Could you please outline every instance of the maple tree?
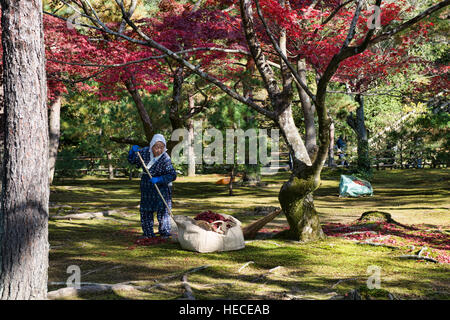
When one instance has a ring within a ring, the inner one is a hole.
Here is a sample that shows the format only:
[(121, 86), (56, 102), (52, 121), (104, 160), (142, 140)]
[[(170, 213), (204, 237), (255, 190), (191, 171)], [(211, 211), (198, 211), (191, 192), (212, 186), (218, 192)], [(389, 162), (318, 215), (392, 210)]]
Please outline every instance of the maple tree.
[[(348, 1), (291, 1), (261, 0), (219, 1), (209, 0), (202, 4), (167, 0), (161, 2), (158, 13), (152, 18), (133, 19), (122, 0), (115, 1), (122, 14), (122, 21), (107, 23), (102, 21), (89, 1), (83, 0), (86, 8), (83, 15), (87, 29), (102, 39), (89, 56), (92, 65), (101, 69), (96, 77), (106, 98), (111, 98), (123, 81), (132, 81), (133, 88), (154, 92), (165, 89), (164, 76), (168, 66), (161, 61), (168, 61), (211, 83), (228, 95), (270, 119), (280, 131), (293, 158), (294, 165), (290, 179), (284, 183), (279, 194), (279, 200), (290, 226), (284, 236), (305, 241), (324, 237), (313, 203), (313, 192), (320, 186), (320, 174), (328, 152), (330, 140), (330, 119), (326, 100), (328, 85), (334, 81), (349, 83), (357, 88), (365, 85), (371, 78), (367, 75), (385, 74), (397, 63), (406, 63), (396, 59), (404, 54), (402, 45), (398, 45), (387, 54), (378, 48), (378, 44), (394, 38), (408, 38), (402, 32), (416, 25), (420, 26), (417, 32), (426, 32), (425, 18), (449, 5), (449, 0), (441, 1), (412, 17), (411, 9), (405, 6), (405, 1), (387, 2), (376, 0), (371, 3), (381, 8), (380, 29), (370, 26), (376, 18), (362, 0)], [(293, 120), (293, 107), (294, 85), (301, 96), (303, 112), (318, 118), (318, 134), (316, 139), (311, 131), (306, 138), (310, 145), (305, 144)], [(249, 78), (258, 78), (266, 96), (259, 100), (253, 96), (254, 88), (240, 91), (236, 85), (242, 78), (236, 76), (246, 71)], [(314, 71), (317, 81), (306, 82), (306, 71)], [(90, 62), (78, 62), (82, 66), (87, 66)], [(242, 60), (247, 60), (247, 66), (242, 66)], [(249, 61), (253, 66), (247, 69)], [(124, 22), (128, 25), (121, 29)]]

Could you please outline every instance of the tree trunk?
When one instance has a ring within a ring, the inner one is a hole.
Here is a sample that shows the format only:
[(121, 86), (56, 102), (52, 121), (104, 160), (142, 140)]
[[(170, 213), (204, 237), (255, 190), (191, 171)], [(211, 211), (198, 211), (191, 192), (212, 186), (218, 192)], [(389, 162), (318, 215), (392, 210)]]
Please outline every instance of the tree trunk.
[(404, 169), (403, 160), (403, 141), (404, 140), (400, 139), (400, 145), (399, 149), (400, 155), (400, 165), (401, 169)]
[[(188, 176), (192, 177), (196, 175), (195, 169), (196, 171), (195, 164), (194, 142), (194, 130), (193, 121), (190, 117), (186, 122), (187, 122), (188, 134)], [(189, 111), (194, 109), (195, 107), (195, 101), (193, 96), (189, 96), (188, 101), (189, 99)]]
[(1, 0), (2, 16), (3, 74), (5, 118), (5, 156), (3, 166), (3, 184), (1, 200), (0, 225), (0, 299), (47, 299), (48, 259), (48, 216), (49, 182), (48, 161), (49, 149), (48, 114), (46, 103), (46, 86), (45, 55), (43, 38), (42, 5), (41, 0), (17, 0), (11, 1)]
[(188, 176), (193, 178), (196, 174), (195, 160), (194, 145), (194, 131), (193, 120), (188, 118), (187, 122), (188, 134), (188, 156), (187, 154), (188, 160), (187, 158), (188, 164)]
[[(184, 79), (183, 70), (183, 66), (178, 66), (173, 75), (172, 96), (170, 105), (169, 110), (169, 119), (172, 127), (172, 131), (184, 128), (185, 124), (180, 114), (180, 112), (182, 105), (182, 90)], [(171, 154), (172, 150), (178, 143), (178, 141), (173, 141), (169, 140), (167, 144), (168, 153)]]
[(356, 112), (356, 117), (351, 113), (347, 118), (347, 122), (357, 135), (357, 150), (358, 156), (357, 163), (358, 171), (362, 172), (371, 173), (371, 163), (369, 153), (368, 132), (365, 125), (364, 114), (364, 100), (362, 95), (358, 94), (355, 96), (355, 100), (359, 105)]
[(109, 150), (107, 153), (108, 166), (108, 170), (109, 178), (110, 180), (114, 179), (114, 170), (112, 162), (112, 154)]
[(367, 172), (369, 173), (371, 170), (371, 166), (369, 154), (368, 133), (365, 125), (364, 112), (364, 101), (362, 95), (356, 95), (355, 99), (359, 105), (356, 116), (357, 120), (358, 140), (358, 159), (357, 164), (360, 171)]
[(151, 120), (140, 95), (138, 91), (135, 86), (133, 77), (125, 81), (126, 88), (132, 97), (137, 109), (143, 124), (144, 132), (149, 143), (152, 138), (154, 133), (154, 129)]
[(291, 239), (299, 241), (310, 241), (322, 239), (325, 237), (321, 227), (319, 218), (315, 209), (313, 201), (313, 192), (319, 187), (319, 181), (312, 168), (312, 161), (309, 157), (306, 149), (301, 138), (295, 136), (299, 134), (293, 120), (291, 108), (287, 106), (279, 116), (279, 124), (282, 134), (293, 157), (293, 169), (289, 180), (282, 185), (278, 196), (280, 204), (289, 224), (290, 229), (279, 234), (278, 237)]
[[(298, 90), (301, 103), (302, 111), (304, 116), (305, 134), (305, 145), (309, 155), (312, 159), (314, 157), (314, 153), (317, 152), (317, 141), (315, 123), (314, 119), (315, 109), (314, 104), (312, 104), (311, 100), (305, 91), (301, 86), (297, 84), (297, 90)], [(300, 77), (304, 83), (307, 83), (306, 76), (306, 64), (304, 59), (300, 59), (297, 63), (298, 72)]]
[[(259, 164), (250, 164), (250, 151), (245, 153), (245, 168), (243, 174), (241, 182), (245, 185), (250, 186), (255, 186), (261, 183), (261, 172)], [(255, 117), (251, 116), (243, 115), (244, 126), (243, 131), (248, 129), (256, 126)], [(246, 145), (246, 151), (250, 147)], [(263, 147), (260, 144), (259, 148)]]
[(335, 166), (334, 159), (334, 138), (335, 130), (334, 123), (332, 120), (330, 127), (330, 142), (328, 154), (328, 165), (329, 167), (333, 167)]
[(49, 184), (52, 184), (54, 176), (56, 162), (59, 144), (60, 136), (60, 118), (61, 100), (61, 96), (58, 96), (54, 101), (53, 100), (49, 109)]
[(325, 238), (317, 212), (315, 209), (313, 199), (313, 191), (318, 188), (315, 185), (313, 176), (297, 177), (292, 175), (289, 181), (285, 182), (280, 190), (278, 198), (283, 211), (285, 214), (289, 224), (290, 229), (280, 233), (279, 237), (305, 242), (317, 240)]
[(235, 165), (233, 164), (231, 168), (230, 177), (229, 185), (228, 186), (229, 192), (229, 196), (233, 196), (233, 185), (234, 173)]
[[(332, 75), (331, 71), (327, 69), (327, 78), (320, 83), (320, 94), (316, 99), (316, 109), (320, 108), (319, 125), (322, 129), (322, 133), (319, 137), (321, 144), (319, 151), (312, 156), (309, 155), (304, 143), (294, 122), (291, 106), (292, 98), (292, 75), (288, 71), (288, 66), (282, 60), (281, 65), (281, 72), (283, 83), (283, 91), (279, 90), (279, 82), (268, 62), (256, 35), (253, 18), (252, 0), (240, 0), (240, 9), (243, 28), (247, 43), (268, 94), (270, 102), (275, 114), (270, 116), (281, 130), (293, 160), (293, 169), (290, 179), (282, 185), (279, 195), (279, 201), (290, 225), (290, 230), (280, 233), (280, 237), (284, 236), (291, 239), (305, 241), (320, 239), (324, 237), (317, 214), (314, 208), (312, 197), (313, 191), (318, 188), (320, 181), (320, 173), (328, 147), (329, 140), (327, 123), (327, 119), (324, 118), (327, 114), (324, 102), (327, 81)], [(283, 32), (281, 32), (279, 49), (286, 55), (287, 51)], [(261, 16), (258, 4), (257, 5), (258, 15)], [(283, 6), (287, 3), (283, 1), (279, 3)], [(276, 49), (275, 40), (271, 39)], [(316, 156), (319, 161), (315, 162)]]

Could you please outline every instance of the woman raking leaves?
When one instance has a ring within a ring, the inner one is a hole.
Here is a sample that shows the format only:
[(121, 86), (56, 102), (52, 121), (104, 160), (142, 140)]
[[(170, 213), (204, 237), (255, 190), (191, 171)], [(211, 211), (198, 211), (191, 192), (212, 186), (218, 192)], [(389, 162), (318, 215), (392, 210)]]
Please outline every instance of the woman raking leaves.
[[(153, 213), (157, 211), (158, 230), (161, 237), (166, 238), (170, 237), (171, 228), (170, 217), (170, 211), (172, 207), (172, 183), (176, 178), (176, 172), (172, 164), (170, 157), (167, 153), (165, 138), (160, 134), (155, 134), (150, 143), (149, 147), (141, 148), (134, 144), (128, 154), (128, 161), (140, 168), (144, 169), (141, 180), (140, 187), (141, 194), (140, 207), (140, 215), (143, 234), (142, 238), (148, 238), (155, 237), (153, 226), (154, 218)], [(142, 159), (146, 167), (145, 169), (141, 160)], [(147, 169), (151, 176), (148, 176)]]

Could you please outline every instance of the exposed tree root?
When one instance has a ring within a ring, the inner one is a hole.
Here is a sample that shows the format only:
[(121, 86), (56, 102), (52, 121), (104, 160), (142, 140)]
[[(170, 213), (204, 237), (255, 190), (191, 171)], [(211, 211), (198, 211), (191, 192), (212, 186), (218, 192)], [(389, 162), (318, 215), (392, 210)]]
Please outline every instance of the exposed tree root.
[(249, 265), (253, 263), (254, 263), (254, 261), (250, 261), (244, 264), (244, 265), (239, 268), (238, 273), (239, 273), (245, 268)]
[[(115, 284), (105, 284), (86, 282), (80, 282), (80, 288), (72, 287), (66, 287), (48, 292), (48, 299), (54, 300), (55, 299), (60, 299), (76, 297), (82, 294), (93, 293), (103, 293), (111, 291), (113, 292), (120, 291), (128, 291), (147, 290), (164, 286), (165, 285), (160, 283), (153, 285), (133, 285), (130, 283), (136, 283), (140, 281), (127, 281)], [(210, 266), (206, 265), (190, 269), (183, 273), (183, 285), (188, 293), (187, 297), (193, 298), (192, 289), (189, 290), (190, 286), (187, 281), (187, 275), (204, 269)], [(177, 274), (164, 278), (166, 280), (175, 278), (181, 276), (178, 272)], [(62, 282), (51, 282), (50, 285), (62, 285), (67, 284)], [(189, 291), (192, 296), (189, 295)]]
[(194, 297), (192, 289), (187, 280), (187, 274), (184, 274), (182, 278), (182, 284), (185, 290), (184, 297), (184, 299), (189, 300), (195, 300), (195, 295)]
[(440, 262), (432, 258), (416, 255), (404, 255), (402, 256), (397, 257), (400, 259), (420, 260), (422, 260), (429, 261), (434, 263), (438, 263)]
[(357, 221), (376, 222), (385, 222), (397, 225), (403, 228), (411, 230), (418, 230), (415, 228), (410, 226), (404, 225), (398, 222), (393, 219), (390, 213), (381, 211), (367, 211), (366, 213), (365, 211)]
[(78, 220), (82, 220), (91, 219), (102, 218), (107, 217), (113, 214), (119, 212), (116, 210), (104, 210), (106, 211), (94, 212), (89, 212), (73, 214), (63, 215), (51, 215), (49, 218), (53, 220), (73, 220), (71, 219)]
[(276, 267), (275, 267), (269, 270), (265, 273), (257, 277), (253, 280), (250, 282), (257, 282), (264, 279), (269, 275), (275, 271), (279, 270), (279, 269), (283, 268), (282, 266), (278, 266)]
[(351, 281), (358, 280), (358, 278), (350, 278), (346, 279), (342, 279), (338, 280), (339, 281), (335, 283), (331, 288), (333, 289), (341, 283), (347, 281)]
[(364, 241), (362, 242), (357, 242), (357, 244), (362, 245), (366, 245), (377, 246), (384, 247), (392, 249), (400, 249), (398, 248), (397, 247), (384, 244), (380, 243), (377, 243), (369, 241)]
[(342, 236), (347, 236), (359, 234), (366, 234), (368, 233), (377, 235), (377, 232), (373, 231), (355, 231), (357, 232), (353, 232), (342, 234)]
[(419, 260), (423, 260), (432, 262), (436, 263), (440, 263), (440, 262), (432, 258), (423, 256), (422, 254), (427, 250), (429, 249), (425, 246), (426, 247), (422, 247), (420, 251), (419, 251), (417, 255), (406, 255), (400, 256), (397, 258), (404, 259)]
[(72, 287), (67, 287), (52, 291), (48, 292), (47, 297), (52, 300), (57, 299), (61, 299), (73, 297), (76, 297), (82, 294), (95, 293), (102, 293), (110, 291), (114, 292), (121, 291), (134, 291), (138, 289), (138, 287), (122, 284), (107, 284), (89, 283), (91, 284), (81, 286), (80, 288)]

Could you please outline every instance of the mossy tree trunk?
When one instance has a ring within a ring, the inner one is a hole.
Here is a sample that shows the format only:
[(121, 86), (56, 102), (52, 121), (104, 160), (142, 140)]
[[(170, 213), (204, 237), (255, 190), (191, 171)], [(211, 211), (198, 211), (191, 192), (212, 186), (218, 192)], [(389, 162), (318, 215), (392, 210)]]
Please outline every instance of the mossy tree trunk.
[(287, 107), (279, 115), (279, 119), (278, 124), (289, 149), (294, 156), (293, 160), (294, 164), (290, 178), (282, 186), (278, 196), (281, 207), (287, 219), (290, 229), (280, 233), (277, 237), (306, 242), (323, 239), (325, 236), (322, 230), (317, 212), (314, 207), (313, 192), (319, 187), (320, 179), (320, 171), (314, 170), (313, 164), (317, 157), (312, 158), (308, 155), (308, 151), (301, 138), (298, 129), (295, 125), (293, 120), (291, 108)]
[(297, 240), (305, 242), (314, 240), (323, 239), (325, 235), (322, 230), (319, 218), (314, 206), (313, 196), (313, 192), (315, 189), (314, 179), (300, 178), (292, 175), (288, 182), (284, 183), (279, 193), (279, 201), (289, 223), (290, 229), (279, 234), (279, 237)]

